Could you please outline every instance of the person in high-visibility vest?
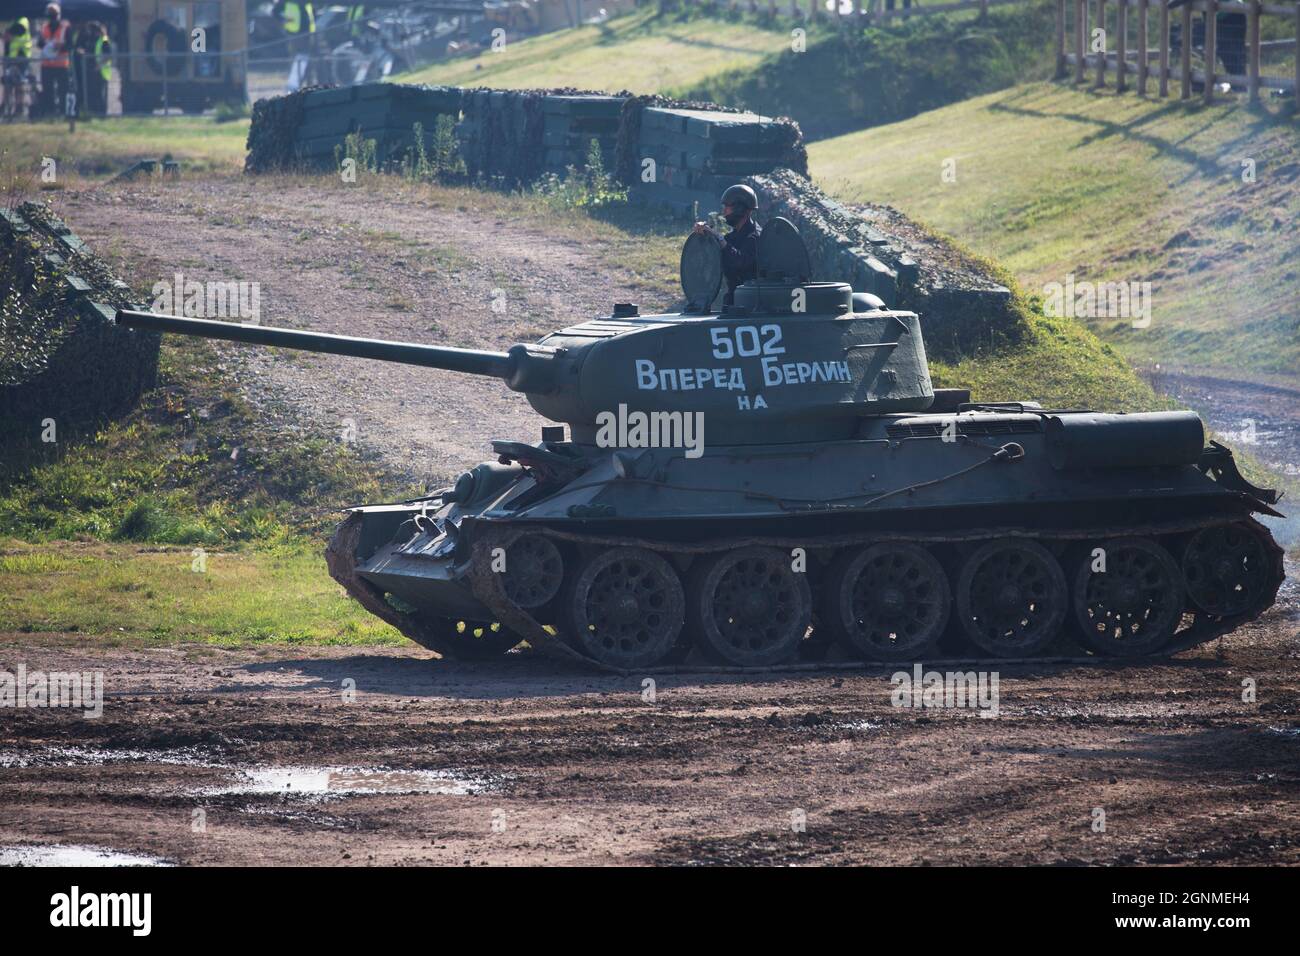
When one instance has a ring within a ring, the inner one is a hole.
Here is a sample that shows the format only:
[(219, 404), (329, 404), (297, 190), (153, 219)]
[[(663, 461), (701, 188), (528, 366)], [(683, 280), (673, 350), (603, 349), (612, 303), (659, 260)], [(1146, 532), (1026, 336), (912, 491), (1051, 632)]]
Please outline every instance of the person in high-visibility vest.
[(365, 8), (364, 4), (354, 4), (347, 7), (346, 13), (346, 17), (351, 37), (358, 38), (363, 35), (365, 28)]
[(40, 50), (40, 72), (42, 112), (51, 115), (63, 115), (66, 109), (66, 97), (69, 90), (70, 57), (69, 46), (69, 22), (62, 18), (60, 5), (56, 3), (48, 3), (45, 13), (46, 19), (37, 36), (37, 44)]
[(89, 30), (90, 48), (92, 56), (87, 67), (86, 83), (87, 87), (87, 108), (91, 114), (103, 116), (107, 115), (109, 83), (111, 79), (113, 48), (105, 26), (96, 22), (91, 24)]
[(28, 17), (18, 17), (5, 30), (3, 36), (3, 51), (5, 58), (3, 75), (4, 95), (4, 116), (21, 118), (25, 109), (25, 94), (32, 81), (30, 62), (32, 54), (32, 36)]
[(284, 0), (275, 7), (284, 29), (289, 38), (289, 45), (291, 53), (300, 53), (307, 52), (312, 35), (315, 31), (314, 9), (312, 3), (301, 0)]

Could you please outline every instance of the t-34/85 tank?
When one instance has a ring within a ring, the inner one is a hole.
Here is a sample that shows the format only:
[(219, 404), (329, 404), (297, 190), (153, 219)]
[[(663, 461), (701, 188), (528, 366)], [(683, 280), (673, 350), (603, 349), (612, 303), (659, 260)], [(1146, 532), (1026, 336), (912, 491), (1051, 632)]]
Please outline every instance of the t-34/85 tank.
[(682, 253), (686, 311), (644, 316), (631, 304), (502, 353), (394, 343), (130, 312), (117, 314), (123, 326), (401, 362), (501, 378), (557, 426), (543, 427), (539, 444), (492, 441), (493, 457), (427, 499), (352, 508), (326, 551), (331, 572), (361, 604), (424, 646), (449, 656), (478, 657), (503, 652), (522, 640), (616, 670), (635, 672), (682, 659), (693, 648), (715, 662), (743, 667), (772, 666), (823, 651), (832, 640), (854, 657), (895, 662), (933, 657), (941, 640), (958, 656), (1031, 657), (1067, 634), (1098, 655), (1140, 656), (1192, 645), (1235, 627), (1271, 606), (1282, 578), (1281, 551), (1252, 513), (1273, 514), (1278, 495), (1244, 481), (1227, 449), (1206, 440), (1194, 412), (1115, 414), (1043, 408), (1032, 402), (971, 403), (965, 391), (932, 389), (918, 315), (886, 308), (839, 282), (810, 282), (806, 253), (792, 225), (776, 219), (763, 232), (758, 279), (739, 286), (733, 307), (710, 313), (719, 283), (716, 243), (693, 236)]

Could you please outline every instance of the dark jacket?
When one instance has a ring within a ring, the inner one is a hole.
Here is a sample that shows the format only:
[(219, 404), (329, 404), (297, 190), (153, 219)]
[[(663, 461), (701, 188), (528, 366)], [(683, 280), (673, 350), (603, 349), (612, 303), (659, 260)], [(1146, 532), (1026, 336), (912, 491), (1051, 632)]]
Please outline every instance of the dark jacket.
[(734, 303), (734, 292), (737, 286), (745, 281), (755, 278), (757, 274), (757, 242), (762, 230), (751, 217), (743, 226), (728, 233), (724, 238), (724, 244), (721, 251), (722, 269), (727, 288), (723, 304), (730, 305)]

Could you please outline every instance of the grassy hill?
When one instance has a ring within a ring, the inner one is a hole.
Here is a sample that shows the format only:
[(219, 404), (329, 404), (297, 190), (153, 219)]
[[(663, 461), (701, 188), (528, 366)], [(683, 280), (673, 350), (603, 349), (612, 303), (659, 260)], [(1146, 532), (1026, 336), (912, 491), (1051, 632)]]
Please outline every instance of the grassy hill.
[[(811, 176), (835, 198), (888, 203), (1007, 266), (1032, 294), (1072, 273), (1076, 280), (1151, 282), (1153, 319), (1148, 329), (1133, 329), (1128, 321), (1095, 318), (1088, 324), (1135, 362), (1295, 380), (1300, 364), (1300, 304), (1295, 223), (1300, 217), (1300, 152), (1295, 122), (1225, 104), (1211, 108), (1082, 91), (1044, 81), (979, 97), (903, 121), (810, 144)], [(955, 160), (955, 182), (941, 181), (943, 162)], [(1243, 182), (1243, 161), (1254, 160), (1255, 183)]]
[(1055, 4), (1037, 1), (993, 10), (982, 20), (975, 11), (914, 18), (875, 28), (844, 29), (809, 37), (806, 50), (796, 52), (789, 45), (761, 62), (708, 75), (681, 93), (683, 98), (708, 100), (769, 115), (788, 115), (798, 120), (807, 136), (815, 139), (901, 120), (969, 97), (1052, 75)]
[[(685, 14), (660, 16), (656, 8), (650, 6), (602, 24), (558, 31), (509, 43), (503, 51), (442, 63), (394, 78), (397, 82), (506, 88), (548, 88), (571, 87), (615, 92), (623, 90), (645, 94), (674, 92), (701, 82), (711, 74), (750, 67), (790, 46), (790, 25), (781, 21), (766, 27), (753, 18), (716, 18)], [(814, 37), (826, 28), (813, 28)]]

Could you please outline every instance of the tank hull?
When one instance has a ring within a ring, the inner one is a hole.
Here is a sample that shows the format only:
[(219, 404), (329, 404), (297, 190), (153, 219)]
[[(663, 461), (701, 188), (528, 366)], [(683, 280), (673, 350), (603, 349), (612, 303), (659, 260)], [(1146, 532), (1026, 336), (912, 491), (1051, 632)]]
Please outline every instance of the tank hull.
[[(869, 552), (879, 561), (934, 563), (932, 586), (949, 591), (942, 643), (932, 626), (914, 649), (934, 654), (941, 644), (964, 657), (1036, 657), (1072, 638), (1093, 653), (1169, 653), (1240, 625), (1270, 606), (1282, 577), (1281, 551), (1251, 515), (1274, 512), (1272, 494), (1242, 481), (1225, 448), (1201, 449), (1200, 421), (1183, 413), (1149, 417), (997, 410), (933, 415), (881, 415), (861, 419), (851, 440), (705, 448), (691, 458), (680, 448), (610, 447), (561, 443), (497, 449), (521, 459), (467, 499), (354, 509), (330, 546), (331, 567), (342, 584), (414, 639), (445, 654), (458, 655), (467, 629), (490, 626), (562, 657), (628, 673), (674, 665), (684, 647), (703, 647), (710, 601), (728, 589), (698, 598), (707, 570), (749, 550), (766, 561), (789, 558), (807, 598), (791, 597), (794, 616), (807, 615), (809, 628), (774, 662), (727, 647), (713, 661), (742, 669), (785, 664), (822, 653), (834, 631), (850, 657), (890, 660), (907, 651), (892, 633), (880, 653), (844, 637), (875, 613), (850, 607), (895, 592), (880, 581), (845, 583), (845, 567)], [(687, 615), (672, 652), (655, 658), (601, 651), (580, 636), (598, 630), (572, 611), (584, 598), (583, 571), (618, 550), (667, 561), (685, 601), (702, 600), (706, 611)], [(1026, 580), (996, 585), (1006, 590), (1034, 586), (1034, 569), (1047, 581), (1048, 592), (1009, 611), (1008, 635), (1053, 602), (1068, 604), (1050, 640), (980, 642), (976, 629), (1002, 614), (987, 581), (1004, 562), (1018, 560)], [(1134, 600), (1122, 583), (1160, 580), (1141, 611), (1113, 612), (1094, 595), (1105, 587)], [(1124, 642), (1125, 631), (1153, 627), (1155, 604), (1167, 618), (1176, 603), (1180, 623), (1168, 635)], [(1115, 541), (1123, 567), (1108, 577), (1079, 570)], [(1224, 530), (1247, 537), (1247, 557), (1232, 551), (1226, 572), (1213, 549)], [(537, 584), (537, 563), (511, 568), (513, 549), (544, 553), (552, 565)], [(1078, 641), (1081, 630), (1105, 631), (1113, 615), (1116, 643)], [(772, 610), (762, 584), (736, 598)], [(520, 575), (532, 575), (529, 601), (519, 602)], [(1186, 579), (1189, 566), (1198, 578), (1200, 607)], [(1230, 604), (1240, 590), (1249, 607)], [(567, 474), (551, 457), (573, 462)], [(990, 568), (970, 569), (975, 555)], [(1106, 431), (1125, 440), (1110, 446)]]

